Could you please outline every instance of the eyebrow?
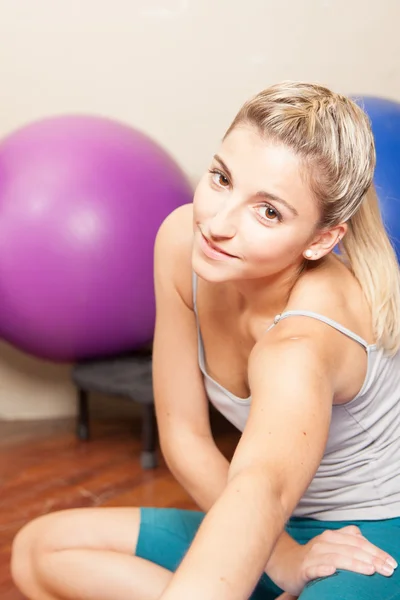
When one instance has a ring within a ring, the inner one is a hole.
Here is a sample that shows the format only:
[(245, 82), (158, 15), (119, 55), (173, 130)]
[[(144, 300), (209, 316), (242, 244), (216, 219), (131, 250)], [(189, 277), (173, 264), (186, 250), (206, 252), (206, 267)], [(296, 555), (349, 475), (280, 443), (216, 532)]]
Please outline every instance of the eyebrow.
[[(257, 197), (261, 197), (274, 202), (279, 203), (286, 207), (294, 216), (298, 216), (297, 210), (290, 204), (287, 201), (276, 195), (266, 191), (259, 191), (255, 194)], [(218, 154), (213, 157), (222, 167), (226, 172), (232, 182), (233, 178), (230, 170), (228, 167)]]
[(218, 154), (215, 154), (213, 158), (218, 162), (220, 163), (220, 164), (226, 172), (232, 181), (233, 181), (233, 178), (230, 170), (228, 167)]
[(297, 210), (290, 204), (285, 200), (271, 193), (264, 191), (258, 191), (256, 194), (257, 197), (261, 197), (272, 201), (276, 203), (279, 203), (286, 207), (295, 217), (299, 216)]

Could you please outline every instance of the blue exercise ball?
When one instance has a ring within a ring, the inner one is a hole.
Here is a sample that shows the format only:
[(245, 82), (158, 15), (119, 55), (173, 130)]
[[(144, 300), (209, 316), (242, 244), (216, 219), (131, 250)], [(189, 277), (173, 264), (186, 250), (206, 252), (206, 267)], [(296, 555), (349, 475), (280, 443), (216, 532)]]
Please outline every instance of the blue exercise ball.
[(371, 121), (376, 146), (377, 162), (374, 180), (386, 229), (395, 248), (398, 260), (400, 260), (400, 103), (389, 99), (372, 96), (364, 96), (356, 98), (357, 103), (364, 109)]

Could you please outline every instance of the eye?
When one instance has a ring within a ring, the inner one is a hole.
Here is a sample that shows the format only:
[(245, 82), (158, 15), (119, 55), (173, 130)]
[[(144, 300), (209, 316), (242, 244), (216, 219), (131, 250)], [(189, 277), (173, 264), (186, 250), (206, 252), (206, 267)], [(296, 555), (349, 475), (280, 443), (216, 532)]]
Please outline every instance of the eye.
[(212, 182), (217, 186), (222, 188), (226, 188), (229, 187), (230, 183), (228, 178), (220, 171), (216, 169), (210, 169), (209, 172), (211, 176)]
[(268, 204), (264, 204), (256, 208), (257, 212), (257, 213), (264, 221), (275, 222), (280, 222), (282, 221), (282, 217), (280, 213), (270, 205)]

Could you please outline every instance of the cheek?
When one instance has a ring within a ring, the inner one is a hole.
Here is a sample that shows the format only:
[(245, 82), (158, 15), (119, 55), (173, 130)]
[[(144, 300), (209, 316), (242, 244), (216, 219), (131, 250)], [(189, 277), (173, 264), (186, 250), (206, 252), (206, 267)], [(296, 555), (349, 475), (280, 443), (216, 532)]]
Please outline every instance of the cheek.
[(248, 238), (246, 256), (248, 260), (257, 263), (261, 263), (272, 260), (277, 264), (285, 265), (297, 259), (303, 250), (304, 244), (298, 233), (290, 227), (278, 225), (259, 231), (253, 228), (253, 235)]
[(203, 177), (198, 184), (195, 190), (193, 200), (193, 208), (195, 214), (201, 214), (205, 212), (210, 203), (210, 199), (211, 191), (207, 181), (205, 177)]

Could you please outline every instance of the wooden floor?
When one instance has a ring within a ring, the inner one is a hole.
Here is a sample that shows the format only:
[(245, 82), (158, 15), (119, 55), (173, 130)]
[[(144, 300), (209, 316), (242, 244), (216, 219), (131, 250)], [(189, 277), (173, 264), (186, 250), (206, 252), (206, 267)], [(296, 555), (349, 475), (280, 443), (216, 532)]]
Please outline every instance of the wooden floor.
[[(143, 472), (139, 464), (140, 441), (140, 423), (136, 420), (115, 417), (105, 419), (95, 418), (92, 423), (92, 439), (88, 442), (78, 442), (74, 434), (74, 422), (70, 420), (18, 423), (0, 422), (0, 600), (24, 600), (12, 583), (9, 571), (9, 563), (11, 543), (16, 532), (23, 524), (35, 517), (52, 511), (73, 507), (100, 506), (149, 506), (195, 508), (189, 496), (172, 477), (162, 460), (158, 469)], [(213, 416), (213, 428), (218, 445), (226, 456), (231, 456), (238, 439), (237, 433), (221, 418)]]

